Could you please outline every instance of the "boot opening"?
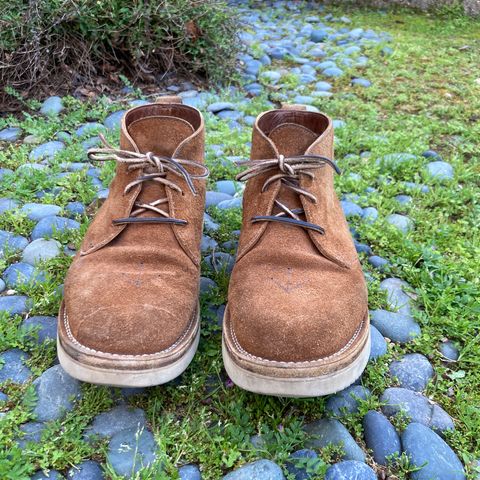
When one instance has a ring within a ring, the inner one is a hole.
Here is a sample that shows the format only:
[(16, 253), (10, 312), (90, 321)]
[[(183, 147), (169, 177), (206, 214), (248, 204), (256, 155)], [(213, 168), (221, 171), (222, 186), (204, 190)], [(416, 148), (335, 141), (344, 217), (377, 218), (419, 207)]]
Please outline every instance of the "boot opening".
[(285, 124), (295, 124), (306, 128), (319, 136), (328, 128), (330, 122), (327, 116), (320, 113), (297, 110), (283, 110), (281, 109), (268, 112), (261, 117), (258, 122), (258, 126), (266, 136), (270, 136), (270, 133), (279, 126)]
[(199, 111), (186, 105), (180, 104), (169, 104), (155, 103), (157, 104), (146, 105), (128, 112), (125, 118), (125, 124), (127, 128), (134, 122), (140, 119), (144, 119), (150, 117), (162, 116), (175, 117), (183, 120), (187, 122), (196, 130), (201, 126), (201, 116)]
[(125, 117), (125, 129), (132, 142), (132, 147), (136, 150), (142, 152), (152, 152), (158, 155), (173, 156), (179, 145), (202, 127), (201, 113), (197, 110), (188, 106), (180, 104), (162, 104), (158, 103), (139, 107), (128, 112)]

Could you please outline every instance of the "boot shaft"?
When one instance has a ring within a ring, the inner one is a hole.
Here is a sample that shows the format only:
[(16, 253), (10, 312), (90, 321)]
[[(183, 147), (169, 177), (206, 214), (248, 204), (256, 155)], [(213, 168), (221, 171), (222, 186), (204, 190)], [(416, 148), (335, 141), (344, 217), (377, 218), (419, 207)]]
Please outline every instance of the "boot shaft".
[[(131, 164), (118, 162), (115, 177), (111, 183), (109, 196), (97, 214), (83, 242), (81, 251), (82, 255), (90, 254), (115, 240), (130, 243), (142, 239), (150, 239), (160, 246), (169, 244), (168, 248), (174, 248), (177, 242), (195, 264), (199, 265), (200, 261), (199, 252), (205, 200), (205, 180), (194, 176), (199, 173), (197, 166), (185, 165), (185, 169), (192, 178), (193, 191), (184, 177), (168, 170), (165, 179), (179, 188), (169, 188), (157, 181), (147, 181), (130, 186), (143, 176), (154, 174), (160, 167), (150, 166), (145, 169), (132, 169)], [(188, 160), (204, 165), (204, 140), (205, 136), (203, 117), (197, 109), (181, 104), (179, 97), (162, 97), (158, 103), (133, 108), (126, 113), (121, 124), (120, 149), (145, 154), (149, 152), (159, 157)], [(169, 214), (169, 218), (183, 220), (184, 224), (117, 224), (119, 219), (131, 218), (133, 212), (137, 218), (157, 216), (149, 209), (137, 214), (138, 205), (151, 204), (164, 197), (169, 201), (157, 207)], [(176, 240), (172, 243), (172, 233)]]
[[(312, 175), (300, 174), (298, 180), (298, 187), (311, 194), (311, 198), (286, 188), (280, 179), (268, 184), (268, 188), (264, 188), (265, 182), (274, 175), (281, 173), (280, 167), (275, 173), (271, 171), (248, 180), (244, 195), (244, 218), (238, 255), (239, 259), (249, 251), (263, 235), (266, 229), (275, 227), (266, 223), (256, 223), (251, 221), (253, 217), (277, 215), (279, 211), (276, 202), (278, 200), (292, 210), (302, 209), (302, 220), (321, 227), (321, 231), (307, 230), (309, 242), (313, 242), (319, 253), (340, 266), (349, 267), (358, 264), (358, 258), (341, 207), (334, 189), (334, 181), (335, 169), (326, 162), (322, 167), (311, 171)], [(301, 107), (293, 107), (296, 109), (286, 108), (265, 112), (258, 117), (253, 129), (251, 160), (277, 159), (281, 156), (290, 157), (309, 155), (324, 157), (333, 162), (334, 148), (334, 133), (331, 119), (322, 113), (310, 112)], [(292, 227), (288, 236), (293, 245), (303, 244), (305, 237), (295, 230), (299, 227)]]

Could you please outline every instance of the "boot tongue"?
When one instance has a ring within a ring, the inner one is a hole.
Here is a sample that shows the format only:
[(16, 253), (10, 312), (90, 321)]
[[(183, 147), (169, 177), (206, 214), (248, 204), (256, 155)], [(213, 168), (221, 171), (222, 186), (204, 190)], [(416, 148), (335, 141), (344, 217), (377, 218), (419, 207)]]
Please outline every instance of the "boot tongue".
[[(187, 121), (177, 117), (167, 116), (147, 116), (134, 121), (128, 126), (128, 132), (140, 153), (152, 152), (157, 155), (172, 157), (180, 144), (194, 133), (194, 127)], [(142, 189), (137, 199), (136, 203), (150, 203), (162, 198), (166, 197), (165, 187), (160, 183), (152, 181), (147, 181), (142, 184)], [(156, 216), (159, 214), (148, 210), (138, 215), (141, 217), (149, 217)], [(163, 204), (158, 207), (169, 213), (169, 208), (168, 204)]]
[(313, 131), (304, 126), (292, 123), (284, 123), (277, 126), (269, 133), (269, 137), (276, 147), (279, 154), (286, 156), (302, 155), (318, 137)]
[(149, 116), (133, 121), (128, 127), (128, 132), (135, 143), (139, 151), (143, 153), (152, 152), (158, 155), (169, 156), (173, 156), (180, 143), (194, 133), (194, 127), (187, 121), (177, 117), (167, 116)]
[[(299, 155), (303, 155), (311, 145), (318, 137), (312, 130), (300, 125), (292, 123), (283, 123), (273, 129), (268, 136), (275, 146), (279, 154), (286, 156), (284, 157)], [(302, 208), (301, 202), (298, 194), (287, 188), (282, 187), (277, 199), (282, 203), (292, 209), (298, 208)], [(273, 213), (277, 213), (276, 208)]]

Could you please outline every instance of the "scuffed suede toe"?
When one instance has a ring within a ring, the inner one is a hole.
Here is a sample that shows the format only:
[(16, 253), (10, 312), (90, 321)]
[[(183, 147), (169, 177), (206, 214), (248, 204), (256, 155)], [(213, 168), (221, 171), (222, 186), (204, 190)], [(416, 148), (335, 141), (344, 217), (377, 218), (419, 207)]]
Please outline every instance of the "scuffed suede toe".
[(103, 263), (106, 255), (115, 256), (115, 251), (106, 246), (99, 260), (97, 253), (81, 258), (72, 267), (65, 286), (66, 297), (65, 308), (71, 333), (78, 342), (87, 348), (106, 353), (129, 355), (155, 354), (169, 348), (182, 337), (191, 325), (197, 306), (198, 282), (195, 268), (182, 270), (179, 265), (172, 265), (170, 271), (159, 266), (151, 265), (149, 260), (140, 261), (128, 256), (121, 261), (111, 262), (110, 269)]
[[(77, 341), (83, 346), (98, 352), (125, 355), (141, 355), (159, 353), (171, 347), (181, 336), (187, 327), (188, 322), (178, 322), (177, 315), (157, 305), (142, 305), (133, 313), (129, 304), (121, 304), (114, 307), (104, 306), (89, 314), (85, 312), (72, 334)], [(132, 320), (134, 318), (142, 318), (146, 325), (140, 330)], [(160, 339), (157, 334), (158, 330), (168, 332)], [(113, 337), (120, 339), (114, 343), (110, 342)], [(175, 327), (171, 328), (172, 323)]]
[[(346, 274), (345, 269), (329, 266), (323, 257), (316, 256), (317, 262), (313, 257), (302, 269), (300, 261), (295, 262), (295, 255), (281, 257), (277, 249), (268, 256), (256, 257), (254, 251), (237, 264), (231, 280), (235, 286), (229, 300), (229, 320), (232, 333), (245, 353), (267, 360), (281, 362), (309, 362), (323, 359), (339, 352), (358, 334), (362, 323), (366, 320), (367, 312), (365, 306), (366, 291), (363, 287), (363, 277), (353, 282), (351, 274)], [(254, 262), (258, 269), (249, 268), (250, 262)], [(316, 277), (315, 282), (309, 281), (312, 276)]]

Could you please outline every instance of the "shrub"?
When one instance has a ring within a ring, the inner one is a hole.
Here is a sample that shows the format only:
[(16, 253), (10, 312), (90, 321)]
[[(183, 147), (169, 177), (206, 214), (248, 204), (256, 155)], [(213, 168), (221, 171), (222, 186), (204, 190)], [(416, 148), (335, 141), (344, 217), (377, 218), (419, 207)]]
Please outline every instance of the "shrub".
[(214, 0), (0, 0), (0, 87), (8, 86), (25, 93), (40, 87), (51, 90), (85, 84), (97, 76), (113, 78), (120, 73), (132, 80), (151, 83), (161, 81), (167, 73), (174, 71), (206, 78), (215, 81), (226, 78), (233, 70), (236, 53), (236, 19), (223, 1)]

